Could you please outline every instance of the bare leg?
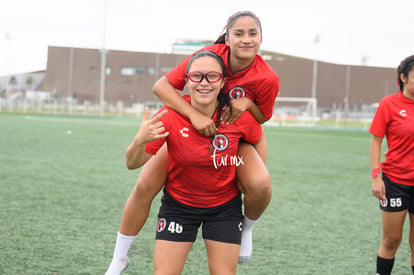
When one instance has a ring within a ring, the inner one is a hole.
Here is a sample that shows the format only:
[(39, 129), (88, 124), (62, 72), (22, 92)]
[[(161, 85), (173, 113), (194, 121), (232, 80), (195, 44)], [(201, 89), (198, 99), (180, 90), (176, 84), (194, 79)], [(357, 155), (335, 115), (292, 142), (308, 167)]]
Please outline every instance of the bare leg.
[(241, 184), (244, 194), (244, 212), (247, 217), (252, 220), (257, 220), (262, 214), (270, 202), (272, 190), (270, 176), (263, 161), (253, 145), (245, 143), (239, 143), (238, 155), (242, 157), (245, 165), (238, 166), (236, 169), (237, 178)]
[(243, 227), (240, 251), (239, 259), (239, 263), (244, 263), (250, 260), (252, 253), (253, 246), (252, 241), (252, 231), (257, 219), (262, 215), (270, 202), (272, 192), (270, 176), (267, 170), (264, 162), (266, 159), (266, 143), (265, 140), (256, 148), (250, 144), (244, 143), (239, 143), (238, 155), (242, 157), (244, 165), (238, 166), (236, 169), (237, 178), (240, 184), (244, 194), (244, 208), (245, 218), (243, 222)]
[(190, 250), (194, 242), (177, 242), (161, 240), (156, 240), (154, 250), (154, 275), (181, 275), (186, 260)]
[(160, 149), (157, 154), (150, 159), (144, 166), (138, 178), (136, 185), (133, 190), (125, 205), (112, 260), (110, 265), (106, 273), (108, 275), (118, 275), (128, 267), (128, 252), (134, 241), (137, 235), (145, 223), (149, 214), (152, 201), (162, 188), (166, 182), (168, 170), (168, 153), (166, 143)]
[(138, 178), (137, 183), (126, 203), (123, 213), (121, 223), (119, 228), (119, 232), (127, 236), (133, 236), (137, 235), (145, 223), (150, 211), (152, 201), (162, 188), (166, 182), (168, 169), (168, 153), (166, 144), (164, 144), (155, 156), (152, 157), (144, 166)]
[(205, 240), (205, 244), (207, 250), (210, 275), (232, 275), (236, 274), (238, 258), (240, 247), (239, 245), (209, 240)]
[(401, 242), (403, 230), (403, 226), (407, 211), (397, 212), (388, 212), (382, 211), (383, 235), (381, 244), (379, 250), (378, 255), (385, 259), (393, 259), (399, 246)]
[(414, 266), (414, 216), (413, 214), (409, 214), (410, 223), (410, 227), (409, 240), (411, 251), (411, 265)]

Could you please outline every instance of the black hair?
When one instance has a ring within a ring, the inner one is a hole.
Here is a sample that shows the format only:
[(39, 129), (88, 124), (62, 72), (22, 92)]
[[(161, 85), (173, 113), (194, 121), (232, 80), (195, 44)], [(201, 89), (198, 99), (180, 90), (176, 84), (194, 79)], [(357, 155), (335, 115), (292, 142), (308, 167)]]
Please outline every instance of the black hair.
[(414, 68), (414, 55), (411, 55), (403, 60), (400, 64), (397, 69), (398, 83), (400, 88), (400, 92), (404, 90), (404, 84), (401, 79), (401, 74), (402, 74), (407, 78), (410, 71), (412, 71)]
[(225, 76), (226, 78), (226, 67), (223, 60), (220, 56), (215, 53), (211, 51), (198, 51), (192, 55), (187, 65), (186, 69), (186, 73), (188, 73), (193, 61), (201, 57), (209, 56), (217, 60), (221, 68), (221, 70), (224, 78)]
[(225, 33), (219, 36), (219, 38), (213, 43), (216, 44), (225, 44), (225, 36), (229, 37), (229, 30), (233, 25), (236, 19), (243, 16), (249, 16), (253, 18), (256, 22), (260, 29), (260, 34), (262, 34), (262, 28), (261, 23), (258, 17), (253, 13), (249, 11), (240, 11), (230, 16), (225, 27)]
[[(190, 68), (193, 61), (201, 57), (205, 57), (206, 56), (211, 57), (217, 60), (221, 68), (221, 72), (225, 78), (227, 74), (226, 71), (226, 67), (223, 60), (220, 56), (213, 52), (209, 51), (200, 51), (195, 53), (191, 56), (191, 57), (187, 65), (186, 72), (187, 73), (188, 73)], [(230, 110), (230, 115), (232, 111), (230, 101), (230, 99), (227, 94), (224, 94), (222, 89), (221, 89), (217, 97), (219, 103), (217, 111), (216, 129), (217, 128), (218, 129), (220, 122), (220, 121), (222, 110), (225, 105), (229, 106)]]

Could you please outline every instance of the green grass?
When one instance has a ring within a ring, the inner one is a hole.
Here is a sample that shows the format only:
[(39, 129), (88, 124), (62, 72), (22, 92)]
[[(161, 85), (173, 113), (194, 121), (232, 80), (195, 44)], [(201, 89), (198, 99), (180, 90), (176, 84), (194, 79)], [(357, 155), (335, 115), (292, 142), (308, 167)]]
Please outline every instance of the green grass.
[[(0, 274), (103, 274), (111, 259), (117, 231), (125, 202), (135, 184), (139, 171), (127, 171), (124, 162), (125, 150), (138, 129), (141, 120), (136, 118), (35, 115), (0, 113)], [(273, 196), (271, 203), (254, 229), (254, 253), (251, 261), (238, 267), (238, 274), (285, 274), (374, 274), (376, 255), (381, 236), (381, 223), (377, 200), (372, 197), (369, 160), (368, 154), (370, 135), (363, 131), (348, 131), (313, 129), (277, 128), (265, 127), (268, 146), (268, 168), (272, 176)], [(154, 201), (148, 221), (141, 232), (130, 253), (130, 268), (123, 274), (153, 274), (152, 255), (159, 198)], [(189, 256), (183, 274), (209, 274), (203, 240), (198, 239)], [(403, 242), (397, 254), (394, 274), (410, 274), (410, 254), (406, 236), (408, 232), (406, 227)]]

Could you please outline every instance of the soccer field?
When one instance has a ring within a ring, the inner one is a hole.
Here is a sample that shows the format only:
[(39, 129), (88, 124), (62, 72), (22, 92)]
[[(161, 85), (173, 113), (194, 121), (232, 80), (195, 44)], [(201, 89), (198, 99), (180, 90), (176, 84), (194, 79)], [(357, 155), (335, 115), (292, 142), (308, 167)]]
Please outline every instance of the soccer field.
[[(138, 129), (141, 119), (133, 117), (90, 117), (0, 113), (0, 222), (0, 274), (103, 274), (111, 260), (114, 244), (124, 205), (136, 181), (139, 171), (128, 171), (124, 162), (125, 150)], [(252, 261), (238, 267), (238, 274), (279, 274), (283, 275), (314, 274), (374, 274), (376, 255), (381, 236), (381, 223), (377, 200), (370, 193), (371, 184), (369, 158), (370, 133), (362, 131), (265, 127), (268, 146), (268, 168), (272, 177), (273, 195), (271, 203), (254, 229), (254, 249)], [(160, 196), (154, 200), (150, 216), (130, 252), (130, 266), (124, 274), (153, 274), (152, 258), (156, 221)], [(208, 274), (207, 258), (203, 242), (200, 237), (195, 244), (186, 263), (183, 274)], [(404, 239), (397, 254), (394, 274), (411, 274), (410, 254), (407, 240), (409, 231), (405, 228)]]

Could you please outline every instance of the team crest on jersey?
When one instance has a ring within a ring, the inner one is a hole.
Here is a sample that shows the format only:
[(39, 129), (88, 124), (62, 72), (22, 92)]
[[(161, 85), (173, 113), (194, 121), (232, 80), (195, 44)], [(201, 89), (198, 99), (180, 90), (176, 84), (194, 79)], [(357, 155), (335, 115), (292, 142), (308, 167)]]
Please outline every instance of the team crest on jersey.
[(213, 147), (218, 151), (222, 151), (228, 148), (229, 145), (229, 141), (227, 137), (223, 134), (217, 134), (214, 138), (212, 142)]
[(380, 203), (382, 207), (387, 207), (388, 203), (388, 202), (386, 198), (381, 200), (380, 199)]
[(157, 231), (160, 232), (162, 232), (166, 227), (166, 219), (164, 218), (160, 218), (162, 219), (159, 219), (157, 227)]
[(236, 99), (244, 97), (246, 94), (245, 90), (242, 87), (238, 86), (239, 87), (232, 88), (229, 92), (229, 98), (232, 99)]

